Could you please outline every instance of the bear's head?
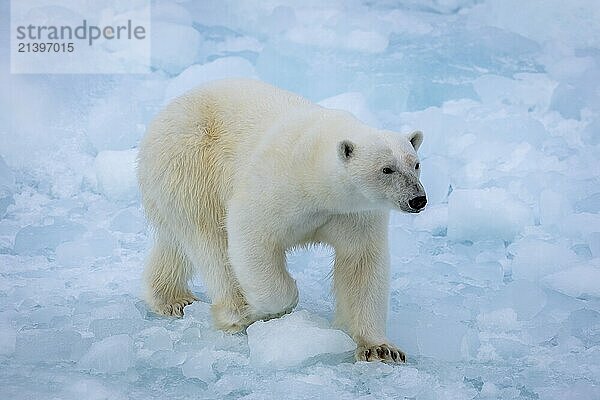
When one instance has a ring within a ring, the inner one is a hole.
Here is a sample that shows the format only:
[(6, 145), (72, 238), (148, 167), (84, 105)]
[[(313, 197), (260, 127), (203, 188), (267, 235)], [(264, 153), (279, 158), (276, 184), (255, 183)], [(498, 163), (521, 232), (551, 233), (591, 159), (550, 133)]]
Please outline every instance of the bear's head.
[(427, 201), (425, 191), (419, 179), (421, 169), (417, 152), (423, 140), (423, 134), (419, 130), (406, 135), (402, 135), (391, 132), (385, 132), (374, 135), (369, 135), (351, 140), (344, 140), (338, 143), (338, 156), (344, 166), (348, 179), (363, 197), (375, 208), (398, 209), (405, 212), (414, 213), (420, 212), (424, 208)]

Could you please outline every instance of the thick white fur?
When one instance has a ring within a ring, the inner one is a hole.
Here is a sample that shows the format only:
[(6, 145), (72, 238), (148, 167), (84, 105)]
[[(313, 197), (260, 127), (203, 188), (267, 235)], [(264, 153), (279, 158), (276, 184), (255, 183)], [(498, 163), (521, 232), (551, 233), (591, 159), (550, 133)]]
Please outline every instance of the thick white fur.
[[(388, 215), (391, 208), (406, 210), (408, 199), (424, 194), (418, 178), (416, 150), (423, 139), (419, 131), (407, 136), (364, 126), (348, 113), (321, 108), (296, 95), (254, 80), (227, 80), (215, 82), (187, 93), (169, 104), (152, 122), (140, 147), (138, 173), (143, 203), (149, 220), (155, 229), (156, 242), (146, 268), (147, 301), (155, 311), (167, 315), (183, 316), (183, 307), (196, 299), (186, 284), (196, 270), (201, 273), (211, 298), (214, 322), (218, 328), (231, 332), (242, 330), (255, 320), (271, 318), (290, 312), (299, 300), (295, 282), (286, 270), (285, 253), (289, 248), (315, 243), (329, 244), (335, 249), (334, 282), (337, 322), (348, 330), (358, 344), (357, 359), (398, 361), (404, 355), (387, 341), (385, 331), (389, 278), (387, 231)], [(381, 175), (381, 167), (392, 163), (398, 171), (395, 178)], [(352, 145), (352, 153), (346, 158), (341, 145), (344, 141)]]

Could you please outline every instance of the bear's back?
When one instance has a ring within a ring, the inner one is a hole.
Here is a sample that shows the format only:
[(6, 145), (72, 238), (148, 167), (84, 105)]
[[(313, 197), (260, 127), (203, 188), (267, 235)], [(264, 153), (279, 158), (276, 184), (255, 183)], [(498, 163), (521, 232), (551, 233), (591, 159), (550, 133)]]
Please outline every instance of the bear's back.
[[(138, 160), (138, 175), (143, 200), (147, 210), (164, 206), (164, 211), (150, 211), (148, 216), (173, 215), (173, 204), (183, 204), (197, 208), (203, 203), (217, 205), (216, 209), (221, 209), (233, 190), (234, 175), (236, 170), (245, 169), (254, 150), (271, 127), (292, 114), (320, 108), (302, 97), (258, 81), (247, 79), (227, 79), (213, 82), (191, 90), (171, 102), (154, 119), (148, 127), (147, 132), (140, 145)], [(219, 211), (215, 217), (222, 223), (223, 216)], [(203, 214), (199, 208), (190, 213)], [(159, 197), (167, 197), (166, 201), (158, 201)]]
[(196, 107), (197, 111), (190, 114), (197, 116), (201, 114), (215, 119), (220, 124), (227, 128), (227, 132), (234, 134), (248, 134), (272, 126), (275, 121), (300, 108), (315, 107), (312, 103), (302, 97), (259, 81), (248, 79), (226, 79), (212, 82), (184, 94), (183, 101)]
[(307, 111), (321, 108), (302, 97), (256, 80), (239, 78), (214, 81), (191, 90), (172, 101), (154, 120), (148, 130), (148, 135), (159, 135), (172, 134), (190, 136), (193, 141), (200, 141), (206, 145), (217, 146), (225, 153), (236, 154), (241, 150), (248, 153), (260, 140), (261, 136), (279, 121), (295, 113), (308, 114)]

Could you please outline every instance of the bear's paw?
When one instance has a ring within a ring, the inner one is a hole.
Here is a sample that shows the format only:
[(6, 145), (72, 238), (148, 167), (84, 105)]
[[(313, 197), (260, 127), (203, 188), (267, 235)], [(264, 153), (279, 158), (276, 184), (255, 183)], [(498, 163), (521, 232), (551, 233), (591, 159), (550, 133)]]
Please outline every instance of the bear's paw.
[(247, 305), (245, 302), (236, 299), (236, 301), (220, 302), (216, 303), (211, 306), (211, 312), (216, 328), (230, 334), (234, 334), (242, 331), (254, 321), (250, 318)]
[(382, 361), (388, 363), (402, 363), (406, 362), (406, 354), (393, 345), (384, 343), (385, 344), (373, 345), (359, 345), (355, 354), (357, 361)]
[(167, 316), (172, 316), (182, 318), (184, 314), (184, 307), (193, 303), (199, 299), (193, 295), (194, 294), (189, 293), (184, 295), (179, 298), (173, 299), (166, 301), (155, 302), (153, 308), (156, 313)]

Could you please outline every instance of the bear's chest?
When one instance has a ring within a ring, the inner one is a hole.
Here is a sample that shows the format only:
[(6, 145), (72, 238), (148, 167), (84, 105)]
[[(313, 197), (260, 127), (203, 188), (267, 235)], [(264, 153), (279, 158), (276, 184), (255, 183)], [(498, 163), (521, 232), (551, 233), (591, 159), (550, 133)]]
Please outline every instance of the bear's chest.
[(313, 212), (300, 216), (296, 215), (290, 216), (286, 221), (284, 216), (281, 226), (283, 229), (281, 232), (281, 237), (285, 247), (295, 247), (317, 242), (318, 231), (330, 218), (330, 214), (322, 212)]

